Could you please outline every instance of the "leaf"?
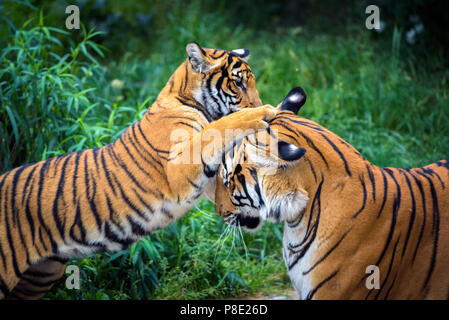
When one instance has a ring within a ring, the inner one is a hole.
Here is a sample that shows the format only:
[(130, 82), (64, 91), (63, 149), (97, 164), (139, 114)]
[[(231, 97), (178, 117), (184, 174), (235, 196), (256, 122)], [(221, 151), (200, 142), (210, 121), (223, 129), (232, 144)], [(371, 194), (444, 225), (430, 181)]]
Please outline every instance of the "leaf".
[(11, 123), (11, 127), (12, 126), (15, 139), (15, 145), (19, 145), (19, 132), (17, 124), (15, 117), (13, 113), (8, 105), (5, 106), (7, 107), (5, 107)]

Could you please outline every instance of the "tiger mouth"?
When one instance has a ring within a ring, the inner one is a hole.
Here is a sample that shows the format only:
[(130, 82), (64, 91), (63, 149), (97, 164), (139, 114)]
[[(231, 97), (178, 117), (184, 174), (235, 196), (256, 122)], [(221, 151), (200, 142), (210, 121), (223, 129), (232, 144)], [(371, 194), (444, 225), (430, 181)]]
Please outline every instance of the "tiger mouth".
[(227, 223), (234, 226), (240, 226), (245, 228), (251, 230), (257, 229), (261, 223), (261, 219), (259, 217), (245, 216), (244, 216), (240, 214), (233, 214), (231, 218), (226, 220)]

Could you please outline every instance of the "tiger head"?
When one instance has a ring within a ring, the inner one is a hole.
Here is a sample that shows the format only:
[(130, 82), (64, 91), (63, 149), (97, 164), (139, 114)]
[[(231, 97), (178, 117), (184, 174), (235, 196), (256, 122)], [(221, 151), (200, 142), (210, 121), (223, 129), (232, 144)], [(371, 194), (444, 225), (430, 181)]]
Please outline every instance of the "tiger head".
[(271, 121), (269, 130), (257, 133), (246, 138), (225, 155), (219, 169), (216, 182), (215, 205), (216, 212), (229, 224), (241, 226), (248, 231), (256, 231), (264, 219), (275, 222), (292, 220), (305, 209), (308, 201), (307, 193), (298, 182), (302, 179), (295, 172), (307, 150), (299, 146), (294, 136), (283, 127), (283, 120), (287, 117), (295, 117), (300, 107), (305, 103), (306, 95), (302, 88), (298, 87), (292, 89), (282, 103), (278, 107), (279, 111), (277, 116)]
[(189, 105), (197, 105), (205, 115), (209, 121), (216, 120), (228, 114), (239, 110), (246, 107), (257, 107), (263, 105), (255, 85), (255, 77), (247, 63), (250, 52), (248, 49), (239, 49), (230, 51), (215, 49), (202, 48), (196, 43), (189, 43), (186, 47), (188, 57), (184, 63), (178, 68), (170, 80), (167, 90), (171, 93), (177, 95), (181, 101)]

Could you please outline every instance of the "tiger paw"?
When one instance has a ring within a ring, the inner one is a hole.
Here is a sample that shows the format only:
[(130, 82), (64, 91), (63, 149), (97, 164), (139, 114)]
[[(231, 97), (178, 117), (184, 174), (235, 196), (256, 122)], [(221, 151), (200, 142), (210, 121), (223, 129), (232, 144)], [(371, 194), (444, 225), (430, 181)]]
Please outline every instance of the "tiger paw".
[(277, 110), (270, 105), (265, 105), (260, 107), (254, 108), (246, 108), (222, 118), (214, 123), (214, 127), (223, 130), (251, 130), (256, 131), (263, 130), (268, 128), (268, 121), (272, 120), (276, 116)]

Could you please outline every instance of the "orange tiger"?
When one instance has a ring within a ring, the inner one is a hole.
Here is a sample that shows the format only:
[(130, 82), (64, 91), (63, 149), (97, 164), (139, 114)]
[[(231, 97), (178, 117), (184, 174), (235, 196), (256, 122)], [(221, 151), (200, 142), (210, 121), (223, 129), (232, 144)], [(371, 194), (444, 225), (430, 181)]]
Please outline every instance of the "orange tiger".
[[(356, 149), (335, 134), (314, 122), (296, 115), (306, 98), (305, 92), (299, 87), (292, 90), (280, 106), (280, 112), (270, 123), (270, 131), (247, 137), (227, 154), (217, 176), (216, 197), (216, 211), (229, 223), (242, 226), (249, 230), (256, 230), (263, 220), (284, 221), (283, 256), (293, 286), (301, 299), (449, 299), (449, 158), (420, 168), (405, 169), (397, 168), (380, 168), (367, 161)], [(277, 139), (278, 143), (261, 143), (269, 134)]]
[[(164, 227), (184, 214), (204, 192), (213, 179), (224, 151), (232, 147), (233, 140), (214, 144), (214, 148), (205, 150), (202, 143), (208, 130), (214, 130), (223, 135), (225, 130), (238, 128), (259, 130), (268, 127), (267, 121), (277, 112), (268, 106), (258, 108), (262, 104), (255, 86), (255, 78), (246, 61), (250, 52), (245, 49), (230, 51), (201, 48), (197, 43), (189, 43), (186, 48), (188, 59), (178, 67), (143, 118), (129, 127), (117, 141), (101, 148), (86, 150), (19, 167), (0, 176), (0, 298), (40, 298), (62, 274), (66, 259), (100, 252), (121, 250), (153, 231)], [(193, 154), (196, 145), (200, 145), (200, 162), (183, 164), (175, 161), (181, 156)], [(188, 133), (182, 141), (172, 141), (171, 134), (175, 129)], [(243, 139), (244, 133), (235, 135), (235, 139)], [(257, 107), (251, 110), (238, 110), (246, 107)]]

